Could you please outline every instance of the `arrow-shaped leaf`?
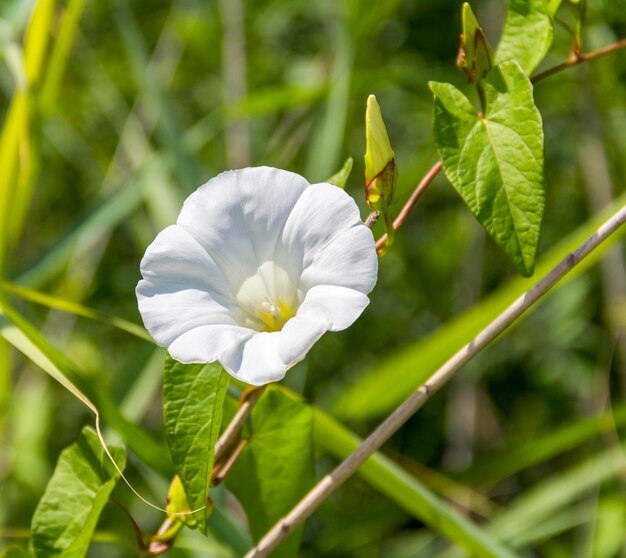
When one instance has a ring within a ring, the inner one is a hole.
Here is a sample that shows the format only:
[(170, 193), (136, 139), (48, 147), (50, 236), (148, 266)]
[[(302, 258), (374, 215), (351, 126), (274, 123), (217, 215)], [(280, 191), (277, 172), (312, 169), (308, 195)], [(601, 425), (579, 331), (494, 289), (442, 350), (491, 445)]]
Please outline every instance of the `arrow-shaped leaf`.
[[(91, 428), (85, 427), (78, 440), (61, 453), (54, 472), (38, 505), (32, 520), (32, 545), (37, 558), (61, 557), (66, 558), (81, 558), (85, 556), (100, 515), (109, 497), (119, 478), (119, 474), (105, 453), (96, 433)], [(109, 451), (121, 470), (125, 465), (125, 453), (123, 447), (109, 446)]]
[(558, 2), (552, 2), (553, 6), (548, 6), (546, 0), (509, 0), (507, 14), (504, 29), (496, 53), (496, 63), (502, 63), (511, 60), (516, 60), (528, 75), (538, 66), (545, 56), (551, 45), (553, 37), (553, 24), (551, 16), (558, 6)]
[(211, 507), (207, 505), (214, 458), (214, 450), (221, 425), (224, 399), (230, 378), (219, 363), (201, 364), (182, 364), (168, 357), (165, 362), (163, 389), (163, 406), (165, 429), (175, 469), (181, 480), (187, 496), (187, 500), (192, 510), (207, 506), (204, 512), (198, 512), (193, 516), (202, 531), (206, 531), (206, 523)]
[(534, 104), (531, 83), (519, 65), (512, 60), (493, 68), (483, 82), (486, 110), (484, 115), (478, 114), (465, 96), (451, 84), (430, 82), (430, 86), (435, 96), (434, 121), (435, 137), (446, 175), (478, 220), (510, 258), (521, 275), (530, 277), (534, 269), (544, 208), (543, 133), (541, 116)]

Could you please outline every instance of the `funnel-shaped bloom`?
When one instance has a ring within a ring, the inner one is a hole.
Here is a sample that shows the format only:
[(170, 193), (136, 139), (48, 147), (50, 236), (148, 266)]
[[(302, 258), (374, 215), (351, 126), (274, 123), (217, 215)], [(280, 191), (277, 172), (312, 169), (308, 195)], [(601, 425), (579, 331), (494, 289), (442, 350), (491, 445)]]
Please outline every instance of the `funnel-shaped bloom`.
[(367, 295), (375, 285), (377, 274), (377, 259), (372, 232), (362, 223), (356, 203), (341, 188), (325, 183), (311, 185), (300, 175), (278, 169), (260, 167), (225, 172), (209, 181), (187, 198), (176, 223), (162, 231), (148, 248), (141, 264), (142, 279), (136, 289), (140, 311), (147, 329), (159, 345), (167, 347), (172, 357), (183, 363), (219, 361), (232, 376), (254, 385), (280, 380), (289, 368), (301, 360), (316, 341), (327, 331), (342, 331), (357, 319), (369, 302)]

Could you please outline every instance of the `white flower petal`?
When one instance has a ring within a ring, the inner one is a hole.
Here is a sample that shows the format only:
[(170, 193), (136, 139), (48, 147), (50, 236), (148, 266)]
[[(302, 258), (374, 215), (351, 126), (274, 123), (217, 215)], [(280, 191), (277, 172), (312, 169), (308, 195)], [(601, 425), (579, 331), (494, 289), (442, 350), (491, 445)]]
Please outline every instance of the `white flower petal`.
[(280, 245), (276, 255), (279, 264), (286, 269), (293, 275), (298, 275), (315, 260), (319, 251), (331, 241), (340, 232), (361, 222), (359, 210), (353, 199), (342, 189), (327, 183), (310, 185), (299, 198), (285, 224)]
[(251, 337), (232, 346), (221, 355), (220, 361), (226, 370), (237, 378), (253, 385), (262, 385), (269, 382), (277, 381), (283, 378), (287, 370), (302, 360), (318, 339), (328, 330), (329, 322), (318, 318), (296, 317), (288, 321), (281, 331), (255, 333)]
[(256, 334), (253, 330), (237, 326), (219, 325), (208, 325), (189, 330), (171, 343), (167, 350), (173, 358), (183, 363), (199, 363), (216, 361), (225, 350), (242, 342)]
[(280, 333), (277, 343), (278, 352), (279, 356), (288, 369), (302, 360), (311, 348), (328, 329), (331, 324), (325, 319), (296, 316), (288, 321), (283, 327)]
[(286, 373), (287, 367), (280, 357), (277, 342), (282, 332), (256, 332), (250, 338), (227, 349), (220, 356), (219, 360), (226, 370), (235, 377), (247, 383), (254, 385), (261, 385), (282, 379)]
[(260, 264), (273, 259), (277, 241), (288, 217), (300, 196), (308, 186), (308, 182), (297, 174), (267, 167), (258, 167), (225, 172), (210, 180), (187, 198), (179, 216), (177, 223), (195, 237), (219, 265), (230, 279), (239, 284), (255, 273)]
[(321, 249), (314, 260), (303, 270), (300, 280), (304, 290), (314, 286), (323, 285), (333, 285), (346, 287), (360, 291), (366, 294), (372, 290), (376, 282), (378, 265), (374, 238), (370, 229), (363, 224), (359, 224), (341, 232), (328, 244)]
[(136, 291), (139, 309), (147, 329), (160, 346), (166, 346), (183, 333), (196, 327), (213, 323), (236, 324), (236, 320), (241, 310), (230, 302), (229, 288), (221, 270), (192, 236), (180, 227), (173, 225), (162, 231), (148, 248), (140, 266), (144, 279), (138, 283)]
[(160, 346), (167, 346), (184, 333), (194, 328), (212, 324), (222, 324), (237, 325), (237, 321), (229, 309), (220, 304), (205, 290), (194, 288), (187, 288), (186, 284), (164, 283), (155, 283), (142, 279), (138, 284), (136, 290), (139, 310), (146, 328), (150, 334)]
[(230, 295), (230, 288), (226, 278), (220, 268), (193, 236), (177, 225), (171, 225), (159, 233), (155, 239), (148, 247), (140, 265), (140, 270), (144, 279), (157, 283), (164, 283), (192, 285), (209, 290), (215, 298), (229, 299)]
[(297, 317), (321, 318), (329, 321), (328, 330), (333, 331), (339, 331), (347, 328), (358, 318), (369, 303), (369, 299), (366, 295), (359, 291), (345, 287), (328, 285), (320, 285), (312, 288), (308, 291), (297, 313)]

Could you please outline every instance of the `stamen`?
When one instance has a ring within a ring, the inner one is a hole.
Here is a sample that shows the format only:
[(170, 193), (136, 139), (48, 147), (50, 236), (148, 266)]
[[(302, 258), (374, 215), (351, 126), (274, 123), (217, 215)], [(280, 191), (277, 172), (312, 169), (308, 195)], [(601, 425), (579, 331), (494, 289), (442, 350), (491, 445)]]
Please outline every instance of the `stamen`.
[(294, 283), (287, 272), (271, 260), (261, 265), (255, 274), (245, 279), (239, 288), (235, 298), (245, 315), (242, 321), (242, 325), (259, 331), (272, 332), (281, 330), (285, 323), (295, 315), (300, 301), (299, 293)]
[(261, 305), (262, 311), (267, 314), (271, 315), (272, 317), (276, 318), (280, 316), (280, 310), (277, 306), (273, 304), (266, 298), (265, 298)]

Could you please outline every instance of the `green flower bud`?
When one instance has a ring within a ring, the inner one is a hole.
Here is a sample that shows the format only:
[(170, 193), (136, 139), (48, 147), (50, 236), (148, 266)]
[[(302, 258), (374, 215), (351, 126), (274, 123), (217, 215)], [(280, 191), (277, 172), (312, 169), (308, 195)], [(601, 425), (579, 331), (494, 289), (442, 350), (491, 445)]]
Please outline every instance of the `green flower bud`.
[(492, 62), (494, 58), (493, 50), (487, 38), (479, 24), (468, 2), (463, 4), (462, 19), (463, 31), (460, 37), (460, 46), (457, 58), (457, 66), (465, 73), (469, 83), (473, 83), (482, 79), (488, 72), (492, 66)]
[[(172, 479), (168, 492), (166, 509), (169, 513), (174, 514), (182, 513), (191, 511), (182, 483), (178, 475), (175, 475)], [(191, 528), (197, 528), (197, 522), (193, 515), (171, 515), (170, 517), (177, 520)]]
[(385, 211), (392, 198), (396, 175), (395, 154), (391, 147), (387, 132), (378, 103), (374, 95), (370, 95), (367, 102), (366, 115), (366, 138), (365, 169), (365, 194), (368, 205), (374, 210)]

